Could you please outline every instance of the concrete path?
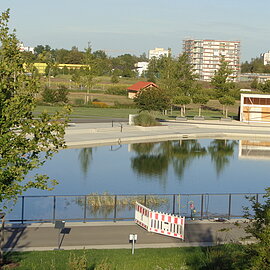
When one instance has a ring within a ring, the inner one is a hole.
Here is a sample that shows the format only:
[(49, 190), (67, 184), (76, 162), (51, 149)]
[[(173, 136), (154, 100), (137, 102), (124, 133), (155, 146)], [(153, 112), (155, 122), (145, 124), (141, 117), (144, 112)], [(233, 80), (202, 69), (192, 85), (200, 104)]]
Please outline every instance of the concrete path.
[[(138, 235), (138, 240), (136, 244), (136, 248), (148, 248), (194, 246), (198, 246), (213, 245), (226, 242), (237, 241), (244, 236), (244, 231), (235, 226), (232, 222), (189, 221), (185, 227), (185, 241), (178, 239), (148, 232), (133, 222), (108, 222), (76, 223), (67, 223), (60, 239), (62, 249), (81, 249), (86, 248), (101, 249), (132, 248), (128, 240), (129, 234), (134, 233)], [(54, 228), (54, 224), (35, 224), (27, 226), (8, 226), (5, 230), (5, 240), (4, 249), (18, 251), (43, 250), (52, 250), (56, 248), (58, 244), (58, 234), (59, 230)]]
[(162, 126), (152, 127), (146, 127), (130, 126), (125, 122), (114, 122), (113, 127), (112, 128), (112, 123), (70, 123), (69, 127), (66, 130), (66, 135), (65, 137), (67, 146), (73, 148), (86, 146), (109, 145), (122, 144), (151, 141), (174, 140), (193, 138), (246, 138), (270, 140), (270, 125), (262, 124), (252, 124), (242, 123), (238, 121), (234, 121), (228, 122), (216, 120), (196, 122), (193, 119), (185, 122), (169, 121), (162, 123)]

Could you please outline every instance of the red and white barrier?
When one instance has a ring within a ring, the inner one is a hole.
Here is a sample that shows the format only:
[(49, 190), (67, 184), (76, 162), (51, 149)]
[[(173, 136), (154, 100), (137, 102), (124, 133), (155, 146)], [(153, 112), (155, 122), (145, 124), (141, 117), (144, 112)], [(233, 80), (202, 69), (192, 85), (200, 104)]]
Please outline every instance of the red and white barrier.
[(157, 212), (150, 209), (136, 202), (135, 209), (135, 221), (137, 224), (150, 232), (152, 232), (168, 236), (179, 238), (183, 240), (184, 240), (184, 231), (185, 217), (180, 217), (164, 213)]
[(136, 202), (135, 209), (135, 223), (149, 231), (149, 217), (151, 210), (148, 208)]

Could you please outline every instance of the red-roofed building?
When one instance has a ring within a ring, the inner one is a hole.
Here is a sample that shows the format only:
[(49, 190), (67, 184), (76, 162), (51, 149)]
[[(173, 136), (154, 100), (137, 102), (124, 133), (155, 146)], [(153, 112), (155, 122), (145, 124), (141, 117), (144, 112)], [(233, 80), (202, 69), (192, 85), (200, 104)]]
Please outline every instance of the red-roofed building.
[(138, 92), (144, 90), (151, 88), (158, 88), (158, 87), (155, 83), (151, 82), (148, 82), (140, 81), (127, 88), (128, 94), (128, 98), (133, 99)]

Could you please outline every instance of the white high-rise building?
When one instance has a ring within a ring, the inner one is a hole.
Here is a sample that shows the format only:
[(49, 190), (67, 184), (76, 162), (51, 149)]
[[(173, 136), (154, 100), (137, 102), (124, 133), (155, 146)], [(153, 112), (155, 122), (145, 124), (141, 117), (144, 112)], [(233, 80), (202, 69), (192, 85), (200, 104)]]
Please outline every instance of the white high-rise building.
[(169, 56), (170, 51), (168, 50), (163, 49), (165, 48), (156, 48), (152, 50), (149, 50), (149, 56), (148, 58), (150, 59), (154, 57), (159, 58), (163, 56)]
[(262, 54), (261, 53), (261, 57), (263, 60), (264, 65), (270, 64), (270, 51), (267, 52)]
[(240, 41), (231, 41), (209, 40), (204, 40), (186, 39), (183, 43), (183, 51), (189, 56), (190, 60), (193, 65), (195, 74), (197, 74), (200, 80), (207, 81), (211, 81), (211, 79), (219, 68), (220, 62), (221, 57), (223, 56), (229, 67), (233, 72), (230, 76), (231, 81), (237, 81), (239, 77), (240, 71)]

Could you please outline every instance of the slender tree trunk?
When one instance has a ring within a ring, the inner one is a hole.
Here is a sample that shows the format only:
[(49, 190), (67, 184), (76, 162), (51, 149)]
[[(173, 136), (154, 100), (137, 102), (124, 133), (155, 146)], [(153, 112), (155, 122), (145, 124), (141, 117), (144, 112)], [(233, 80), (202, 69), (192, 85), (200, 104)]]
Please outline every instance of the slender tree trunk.
[(173, 113), (173, 106), (171, 104), (171, 116)]
[(199, 108), (199, 117), (201, 117), (201, 105)]
[(228, 110), (226, 106), (225, 111), (225, 118), (229, 117), (228, 116)]
[(4, 262), (3, 253), (4, 237), (4, 229), (5, 217), (3, 217), (1, 221), (2, 225), (1, 223), (0, 236), (0, 268), (1, 266)]
[(225, 107), (226, 106), (222, 105), (222, 114), (225, 115)]
[(184, 116), (183, 111), (183, 107), (181, 105), (180, 112), (181, 117), (183, 117)]
[(183, 105), (183, 112), (185, 116), (186, 113), (186, 105)]

